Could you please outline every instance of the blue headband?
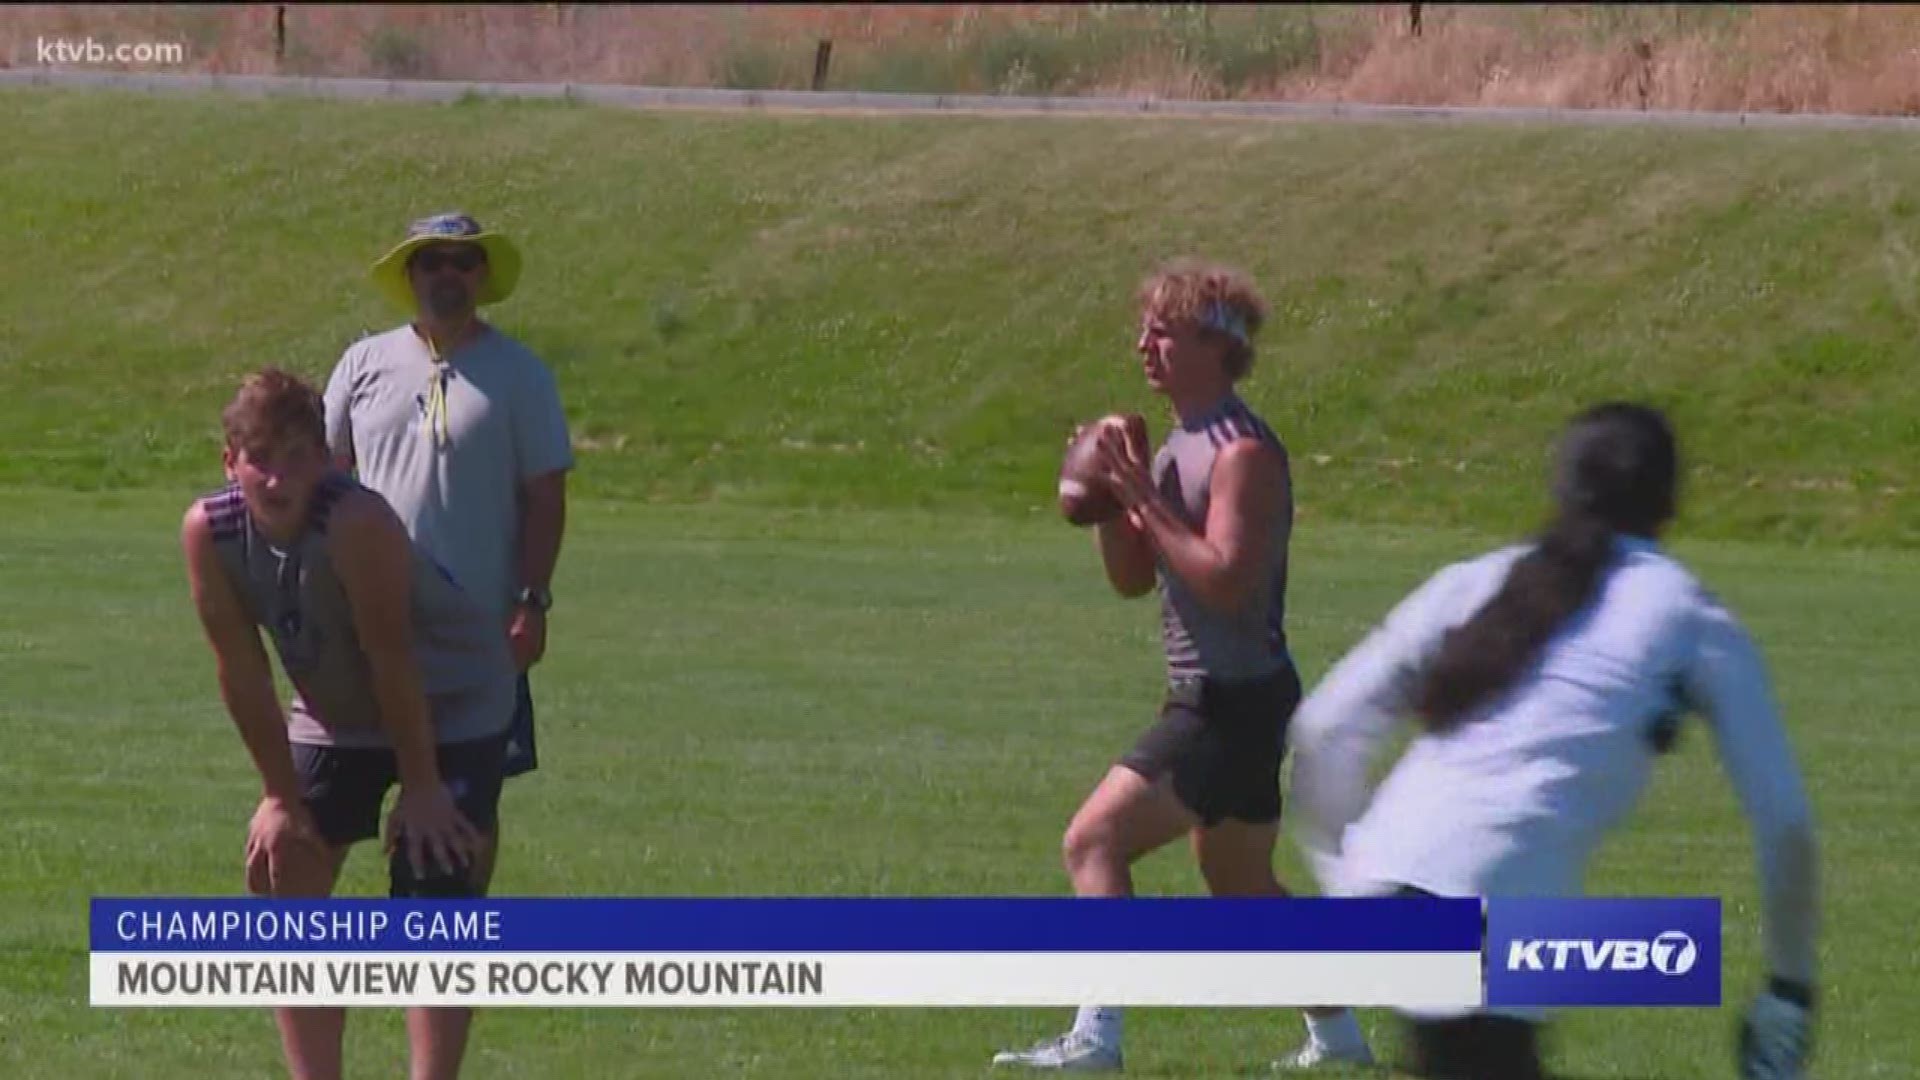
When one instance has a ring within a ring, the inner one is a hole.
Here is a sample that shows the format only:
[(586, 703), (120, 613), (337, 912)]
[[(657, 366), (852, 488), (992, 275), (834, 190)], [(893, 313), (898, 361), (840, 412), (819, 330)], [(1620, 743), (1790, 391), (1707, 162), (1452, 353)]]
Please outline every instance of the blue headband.
[(1200, 322), (1203, 327), (1227, 335), (1243, 345), (1251, 345), (1246, 319), (1237, 311), (1224, 302), (1215, 302), (1207, 306)]

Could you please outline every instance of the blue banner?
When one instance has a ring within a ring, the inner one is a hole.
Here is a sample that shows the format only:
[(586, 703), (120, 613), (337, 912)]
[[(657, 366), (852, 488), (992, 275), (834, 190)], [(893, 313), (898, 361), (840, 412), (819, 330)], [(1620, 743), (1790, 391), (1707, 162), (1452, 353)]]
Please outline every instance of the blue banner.
[(1058, 898), (521, 899), (444, 901), (99, 898), (91, 902), (90, 936), (92, 952), (403, 951), (586, 952), (1480, 952), (1483, 910), (1478, 899), (1392, 899), (1388, 900), (1159, 898), (1119, 900)]
[(1716, 898), (1658, 899), (1584, 898), (1576, 899), (1493, 899), (1488, 902), (1486, 997), (1488, 1006), (1543, 1007), (1568, 1006), (1718, 1006), (1721, 1002), (1721, 901)]

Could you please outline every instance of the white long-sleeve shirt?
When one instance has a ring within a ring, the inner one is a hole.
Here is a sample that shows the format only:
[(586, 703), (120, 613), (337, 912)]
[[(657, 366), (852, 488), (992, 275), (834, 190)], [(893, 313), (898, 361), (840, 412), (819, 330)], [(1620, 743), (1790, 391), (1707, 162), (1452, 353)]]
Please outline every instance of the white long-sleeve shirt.
[(1707, 717), (1719, 755), (1754, 831), (1762, 885), (1767, 955), (1774, 975), (1811, 983), (1814, 975), (1815, 867), (1810, 812), (1794, 756), (1774, 703), (1764, 662), (1738, 622), (1688, 571), (1649, 540), (1618, 538), (1618, 563), (1601, 581), (1594, 602), (1564, 625), (1518, 682), (1444, 734), (1421, 733), (1369, 799), (1368, 762), (1397, 719), (1407, 717), (1417, 682), (1448, 630), (1466, 621), (1490, 600), (1526, 547), (1509, 548), (1443, 569), (1408, 597), (1319, 684), (1292, 721), (1292, 827), (1324, 891), (1342, 895), (1375, 895), (1405, 884), (1444, 896), (1578, 895), (1589, 858), (1603, 835), (1629, 812), (1643, 789), (1655, 751), (1648, 736), (1653, 725), (1690, 709)]

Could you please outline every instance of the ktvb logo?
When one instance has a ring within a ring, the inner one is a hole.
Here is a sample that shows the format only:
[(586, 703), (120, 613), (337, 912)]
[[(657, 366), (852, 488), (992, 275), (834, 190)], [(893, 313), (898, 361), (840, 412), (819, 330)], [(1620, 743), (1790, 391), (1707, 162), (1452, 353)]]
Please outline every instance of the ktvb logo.
[(1682, 931), (1668, 930), (1650, 939), (1517, 939), (1509, 943), (1506, 967), (1508, 971), (1559, 971), (1616, 972), (1654, 970), (1669, 976), (1681, 976), (1692, 970), (1698, 958), (1698, 949), (1693, 939)]

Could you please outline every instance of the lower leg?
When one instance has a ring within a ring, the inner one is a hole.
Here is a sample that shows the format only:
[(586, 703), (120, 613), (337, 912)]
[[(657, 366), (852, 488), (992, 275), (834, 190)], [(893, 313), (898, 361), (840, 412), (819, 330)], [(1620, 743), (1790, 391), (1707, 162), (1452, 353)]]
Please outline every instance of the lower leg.
[(337, 1007), (309, 1007), (305, 1008), (281, 1008), (273, 1011), (292, 1080), (341, 1080), (343, 1067), (343, 1036), (347, 1010)]
[[(1227, 819), (1212, 827), (1195, 830), (1192, 837), (1195, 851), (1212, 895), (1224, 897), (1285, 897), (1290, 895), (1272, 871), (1272, 854), (1277, 838), (1277, 823), (1259, 824)], [(1326, 1048), (1356, 1055), (1365, 1045), (1365, 1039), (1351, 1010), (1343, 1007), (1320, 1006), (1303, 1009), (1311, 1038)]]
[[(1063, 861), (1077, 897), (1127, 897), (1132, 895), (1131, 862), (1174, 839), (1192, 827), (1194, 819), (1164, 784), (1157, 784), (1126, 767), (1115, 767), (1088, 798), (1069, 826), (1063, 841)], [(1121, 1037), (1121, 1012), (1116, 1008), (1086, 1004), (1077, 1012), (1074, 1030), (1116, 1047)]]
[(473, 1017), (473, 1010), (469, 1008), (414, 1008), (407, 1010), (406, 1020), (411, 1056), (410, 1080), (456, 1080), (461, 1066)]
[[(292, 1080), (340, 1080), (343, 1068), (343, 1037), (347, 1010), (337, 1007), (276, 1008), (273, 1013)], [(254, 858), (268, 860), (264, 874), (267, 895), (277, 898), (322, 898), (330, 896), (348, 847), (300, 844), (254, 853)], [(250, 873), (256, 879), (264, 875)]]

